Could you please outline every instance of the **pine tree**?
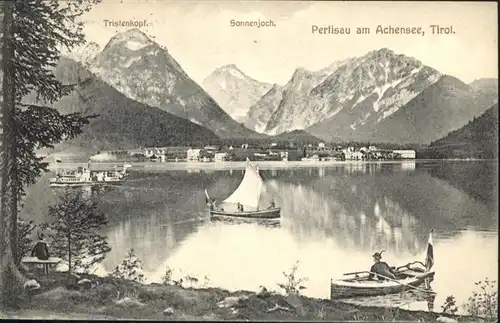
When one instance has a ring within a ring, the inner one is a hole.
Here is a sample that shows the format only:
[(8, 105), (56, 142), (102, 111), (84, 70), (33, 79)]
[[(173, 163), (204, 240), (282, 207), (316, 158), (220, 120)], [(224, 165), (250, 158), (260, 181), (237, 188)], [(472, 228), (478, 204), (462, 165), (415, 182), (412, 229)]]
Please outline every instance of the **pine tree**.
[(134, 250), (130, 249), (127, 254), (126, 258), (122, 262), (120, 265), (116, 266), (110, 276), (122, 279), (131, 280), (138, 282), (144, 282), (144, 277), (142, 261), (136, 256)]
[(49, 226), (50, 230), (55, 232), (55, 235), (51, 236), (50, 249), (51, 254), (55, 255), (64, 259), (68, 262), (69, 274), (75, 269), (82, 269), (87, 272), (96, 264), (100, 262), (104, 259), (106, 253), (111, 250), (106, 237), (102, 236), (97, 233), (101, 228), (107, 224), (107, 220), (104, 214), (98, 208), (97, 203), (90, 198), (85, 197), (83, 191), (76, 191), (68, 190), (62, 197), (60, 203), (54, 206), (49, 208), (49, 215), (55, 217), (55, 221)]
[[(83, 25), (75, 20), (101, 0), (81, 0), (64, 2), (55, 0), (25, 0), (21, 1), (3, 1), (1, 5), (2, 27), (0, 31), (1, 35), (2, 75), (2, 120), (1, 178), (0, 193), (1, 197), (0, 224), (0, 289), (2, 306), (12, 299), (13, 292), (23, 279), (15, 264), (19, 256), (17, 249), (17, 220), (18, 208), (24, 194), (24, 187), (35, 182), (42, 172), (47, 170), (47, 166), (35, 153), (36, 149), (46, 147), (50, 148), (56, 143), (80, 134), (84, 125), (88, 123), (88, 118), (76, 114), (63, 116), (51, 107), (52, 103), (73, 90), (74, 85), (64, 85), (56, 79), (52, 71), (59, 58), (62, 46), (69, 49), (84, 43)], [(30, 93), (36, 93), (37, 104), (23, 104), (22, 99)]]
[(17, 244), (19, 259), (27, 254), (31, 251), (32, 247), (33, 241), (30, 236), (31, 236), (33, 232), (37, 227), (32, 220), (28, 221), (18, 218), (17, 224), (18, 228), (18, 233)]
[(15, 171), (16, 167), (15, 148), (15, 130), (14, 123), (15, 93), (14, 86), (15, 72), (13, 67), (14, 55), (14, 2), (8, 1), (2, 2), (2, 12), (3, 16), (2, 23), (2, 70), (3, 74), (2, 85), (2, 154), (0, 196), (1, 194), (0, 211), (0, 250), (0, 290), (2, 293), (2, 305), (10, 305), (12, 291), (16, 281), (20, 280), (20, 274), (15, 264), (13, 250), (12, 246), (16, 243), (17, 213), (16, 220), (12, 221), (9, 211), (14, 200), (10, 195), (11, 180), (16, 180)]

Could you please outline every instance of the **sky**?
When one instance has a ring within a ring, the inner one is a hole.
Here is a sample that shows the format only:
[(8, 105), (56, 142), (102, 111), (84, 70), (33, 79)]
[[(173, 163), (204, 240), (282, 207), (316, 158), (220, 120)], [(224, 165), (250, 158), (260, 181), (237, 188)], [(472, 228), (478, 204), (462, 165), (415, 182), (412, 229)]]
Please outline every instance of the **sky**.
[[(498, 78), (498, 23), (496, 2), (390, 2), (318, 2), (282, 1), (219, 1), (211, 0), (195, 1), (105, 0), (82, 17), (88, 41), (94, 41), (103, 47), (114, 34), (127, 30), (131, 27), (109, 26), (106, 21), (131, 20), (147, 24), (139, 28), (158, 43), (166, 47), (170, 53), (196, 82), (200, 83), (215, 69), (226, 64), (234, 64), (246, 74), (260, 81), (283, 84), (289, 80), (296, 68), (303, 67), (312, 70), (319, 70), (339, 60), (362, 56), (370, 51), (387, 47), (397, 53), (413, 57), (443, 73), (455, 76), (467, 83), (479, 78), (489, 77)], [(377, 25), (399, 27), (421, 27), (425, 34), (409, 35), (383, 35), (375, 33)], [(319, 28), (328, 26), (350, 28), (351, 35), (313, 33), (313, 24)], [(257, 28), (231, 26), (231, 21), (259, 21), (273, 21), (274, 26)], [(433, 34), (429, 25), (452, 26), (453, 34)], [(370, 27), (370, 34), (356, 35), (356, 27)]]

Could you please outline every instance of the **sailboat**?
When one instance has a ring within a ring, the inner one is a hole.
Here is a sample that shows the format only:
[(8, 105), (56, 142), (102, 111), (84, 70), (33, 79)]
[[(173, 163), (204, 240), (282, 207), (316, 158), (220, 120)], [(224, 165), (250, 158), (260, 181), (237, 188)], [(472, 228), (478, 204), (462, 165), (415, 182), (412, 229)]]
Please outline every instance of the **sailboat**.
[(273, 201), (268, 207), (262, 207), (262, 196), (264, 192), (264, 187), (262, 178), (257, 168), (251, 164), (247, 157), (244, 175), (242, 181), (233, 193), (218, 205), (210, 198), (206, 189), (205, 190), (206, 200), (210, 207), (210, 213), (211, 217), (224, 216), (245, 218), (266, 219), (275, 219), (280, 217), (280, 208), (275, 206)]

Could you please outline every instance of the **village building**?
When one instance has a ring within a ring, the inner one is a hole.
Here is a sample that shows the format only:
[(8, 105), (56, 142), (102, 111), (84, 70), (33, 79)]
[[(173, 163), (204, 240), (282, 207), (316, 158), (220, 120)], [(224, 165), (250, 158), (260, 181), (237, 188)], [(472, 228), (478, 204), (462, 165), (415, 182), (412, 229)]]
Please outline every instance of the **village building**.
[(343, 150), (344, 156), (345, 156), (345, 160), (364, 160), (365, 156), (365, 155), (363, 152), (359, 151), (354, 151), (354, 148), (350, 147), (348, 148)]
[(219, 162), (226, 161), (228, 156), (228, 154), (224, 152), (225, 153), (216, 153), (214, 156), (214, 160), (215, 162)]
[(362, 152), (360, 151), (356, 151), (351, 154), (351, 160), (363, 160), (365, 156), (366, 155)]
[(187, 161), (200, 161), (201, 149), (188, 149), (187, 151), (187, 155), (186, 157)]
[(214, 152), (219, 150), (220, 149), (216, 146), (208, 146), (204, 147), (204, 150), (210, 152)]
[(396, 154), (400, 155), (402, 159), (415, 159), (416, 157), (416, 151), (414, 150), (393, 150), (393, 153)]
[(146, 157), (150, 158), (153, 157), (158, 157), (158, 159), (161, 155), (165, 155), (167, 152), (167, 148), (163, 147), (162, 148), (152, 147), (148, 147), (150, 148), (145, 148), (142, 150), (142, 154)]

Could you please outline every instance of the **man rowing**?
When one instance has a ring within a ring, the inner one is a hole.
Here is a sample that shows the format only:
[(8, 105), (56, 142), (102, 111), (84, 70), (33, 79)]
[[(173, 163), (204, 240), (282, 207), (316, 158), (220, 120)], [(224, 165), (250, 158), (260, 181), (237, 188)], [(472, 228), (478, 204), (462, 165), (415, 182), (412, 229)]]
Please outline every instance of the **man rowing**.
[(372, 265), (368, 279), (373, 279), (375, 275), (379, 280), (386, 280), (387, 278), (395, 280), (396, 279), (395, 275), (395, 271), (385, 262), (381, 261), (383, 250), (381, 252), (377, 252), (373, 254), (374, 262), (376, 262)]

